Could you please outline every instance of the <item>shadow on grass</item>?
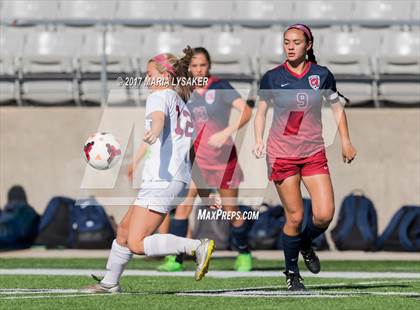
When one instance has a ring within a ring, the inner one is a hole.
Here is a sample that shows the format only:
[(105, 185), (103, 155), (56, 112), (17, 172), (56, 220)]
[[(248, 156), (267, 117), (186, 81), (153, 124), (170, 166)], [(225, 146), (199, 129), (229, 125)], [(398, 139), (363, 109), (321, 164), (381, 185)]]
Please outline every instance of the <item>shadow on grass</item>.
[(310, 286), (310, 289), (328, 290), (341, 289), (355, 289), (359, 290), (377, 288), (406, 288), (410, 287), (409, 285), (405, 284), (347, 284), (335, 285), (333, 284), (329, 286), (325, 285), (319, 286), (316, 285)]
[[(228, 292), (233, 292), (266, 291), (287, 291), (287, 289), (281, 285), (276, 286), (255, 287), (243, 288), (231, 288), (221, 289), (199, 290), (192, 290), (182, 291), (174, 290), (168, 291), (150, 292), (151, 294), (158, 295), (172, 294), (183, 293), (212, 294), (216, 294)], [(333, 284), (329, 286), (325, 285), (315, 285), (308, 287), (308, 294), (313, 290), (320, 290), (324, 291), (340, 289), (361, 290), (371, 289), (378, 288), (409, 288), (411, 285), (401, 284), (371, 284), (367, 285), (357, 284), (349, 284), (333, 285)], [(415, 298), (420, 298), (419, 296), (409, 296)]]
[[(239, 288), (232, 288), (220, 289), (198, 290), (182, 290), (184, 291), (175, 290), (154, 292), (150, 292), (150, 294), (159, 295), (172, 294), (172, 295), (180, 293), (186, 293), (207, 294), (218, 294), (228, 292), (238, 292), (259, 291), (283, 291), (280, 286), (269, 286), (265, 287), (261, 287)], [(138, 293), (134, 291), (130, 293)], [(286, 291), (286, 289), (283, 290)]]

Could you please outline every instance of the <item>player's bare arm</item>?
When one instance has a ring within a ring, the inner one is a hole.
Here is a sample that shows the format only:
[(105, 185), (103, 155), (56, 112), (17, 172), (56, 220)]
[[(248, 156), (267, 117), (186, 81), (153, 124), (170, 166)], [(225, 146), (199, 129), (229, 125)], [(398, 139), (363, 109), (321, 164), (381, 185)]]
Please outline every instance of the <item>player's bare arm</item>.
[(266, 121), (266, 117), (268, 105), (267, 105), (266, 101), (262, 100), (260, 100), (258, 105), (254, 122), (254, 132), (255, 144), (253, 150), (254, 155), (258, 158), (260, 158), (264, 155), (264, 151), (265, 147), (263, 140), (264, 132)]
[(336, 121), (338, 125), (339, 135), (340, 133), (342, 151), (343, 163), (350, 163), (354, 160), (357, 153), (356, 148), (352, 144), (350, 138), (347, 119), (346, 114), (343, 107), (339, 103), (331, 105), (332, 107)]
[(237, 98), (232, 103), (233, 107), (240, 112), (240, 117), (232, 124), (227, 127), (223, 130), (212, 135), (209, 139), (209, 145), (218, 148), (225, 144), (228, 138), (238, 130), (244, 126), (250, 119), (252, 114), (252, 108), (247, 105), (245, 101), (241, 98)]
[(134, 155), (133, 162), (130, 164), (129, 165), (127, 169), (127, 174), (130, 180), (131, 179), (132, 179), (134, 171), (135, 171), (138, 166), (138, 165), (146, 153), (148, 146), (148, 144), (144, 142), (142, 142), (139, 148), (135, 154)]
[(143, 138), (143, 141), (149, 144), (151, 144), (155, 143), (162, 131), (164, 126), (165, 115), (164, 113), (159, 111), (156, 111), (152, 113), (152, 123), (151, 130), (147, 132)]

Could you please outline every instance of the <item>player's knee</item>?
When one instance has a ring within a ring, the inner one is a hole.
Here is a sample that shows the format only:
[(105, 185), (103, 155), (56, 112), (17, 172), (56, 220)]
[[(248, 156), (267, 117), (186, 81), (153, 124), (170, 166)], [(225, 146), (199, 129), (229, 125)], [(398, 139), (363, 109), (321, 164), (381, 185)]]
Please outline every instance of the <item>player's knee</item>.
[(116, 239), (118, 244), (123, 246), (127, 246), (127, 236), (128, 230), (122, 225), (118, 225), (117, 232), (117, 234)]
[(303, 212), (292, 212), (294, 213), (289, 213), (286, 218), (287, 218), (286, 224), (289, 226), (296, 228), (299, 228), (301, 225), (303, 221)]
[(127, 245), (131, 252), (135, 253), (136, 254), (144, 254), (144, 251), (143, 240), (139, 238), (128, 238), (127, 243)]
[(127, 247), (127, 239), (126, 235), (118, 234), (117, 232), (116, 240), (118, 244), (122, 246)]
[(333, 212), (323, 212), (315, 214), (313, 216), (314, 225), (321, 227), (325, 227), (329, 225), (331, 222), (333, 218)]

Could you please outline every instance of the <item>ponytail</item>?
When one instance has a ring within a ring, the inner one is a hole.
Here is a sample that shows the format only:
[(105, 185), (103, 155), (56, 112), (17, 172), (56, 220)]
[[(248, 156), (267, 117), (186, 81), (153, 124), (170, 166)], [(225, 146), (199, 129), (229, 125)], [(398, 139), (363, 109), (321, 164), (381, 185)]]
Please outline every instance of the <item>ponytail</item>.
[[(189, 65), (194, 54), (194, 52), (190, 46), (183, 49), (184, 56), (177, 60), (173, 66), (177, 77), (185, 78), (190, 79), (191, 75), (188, 69), (189, 69)], [(192, 92), (192, 86), (188, 85), (191, 83), (177, 83), (175, 90), (182, 99), (186, 102), (189, 98)]]
[[(344, 104), (345, 105), (350, 105), (351, 101), (345, 96), (338, 91), (337, 92), (340, 99), (340, 102)], [(341, 100), (342, 98), (344, 101), (344, 102)]]
[[(308, 61), (312, 63), (317, 64), (316, 57), (314, 54), (313, 47), (312, 47), (307, 51)], [(312, 43), (313, 45), (313, 42)]]
[[(170, 53), (166, 53), (160, 54), (156, 56), (149, 60), (149, 62), (155, 62), (157, 70), (161, 73), (166, 72), (170, 74), (172, 81), (177, 77), (183, 78), (187, 79), (191, 77), (191, 76), (188, 70), (190, 61), (193, 56), (193, 51), (189, 45), (183, 51), (185, 55), (179, 59), (174, 55)], [(188, 81), (182, 81), (182, 83), (176, 83), (175, 90), (182, 99), (186, 102), (189, 98), (192, 92), (192, 87)]]

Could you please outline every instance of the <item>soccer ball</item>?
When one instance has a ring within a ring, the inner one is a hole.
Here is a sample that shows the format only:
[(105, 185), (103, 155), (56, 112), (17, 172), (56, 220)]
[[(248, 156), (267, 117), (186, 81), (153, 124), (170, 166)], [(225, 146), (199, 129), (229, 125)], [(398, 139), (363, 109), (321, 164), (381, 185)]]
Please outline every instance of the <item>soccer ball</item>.
[(84, 154), (85, 158), (89, 165), (96, 169), (103, 170), (109, 169), (113, 166), (120, 160), (121, 156), (121, 148), (119, 143), (113, 135), (109, 133), (102, 132), (100, 133), (96, 133), (88, 138), (84, 145)]

